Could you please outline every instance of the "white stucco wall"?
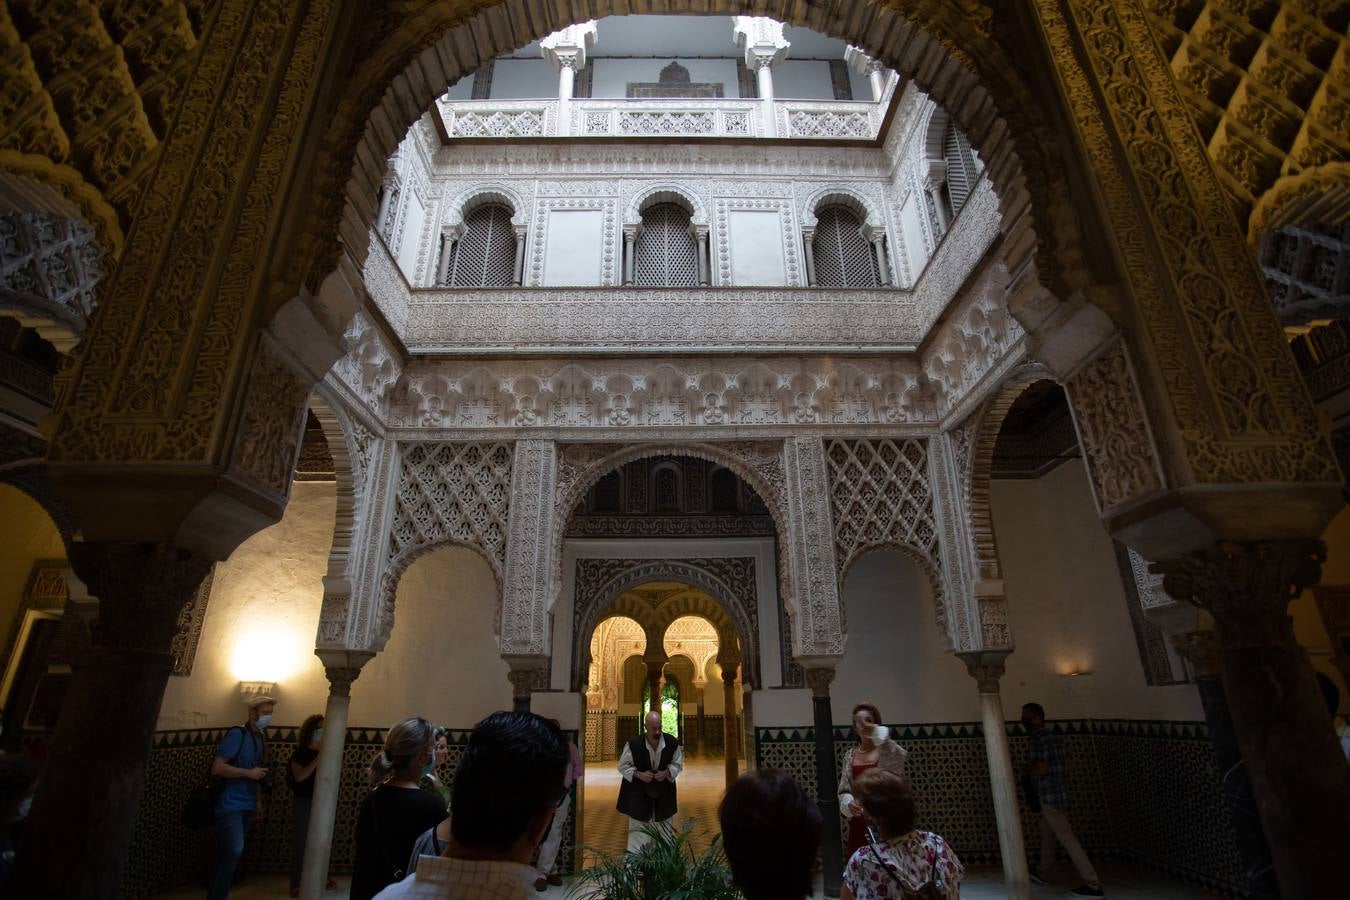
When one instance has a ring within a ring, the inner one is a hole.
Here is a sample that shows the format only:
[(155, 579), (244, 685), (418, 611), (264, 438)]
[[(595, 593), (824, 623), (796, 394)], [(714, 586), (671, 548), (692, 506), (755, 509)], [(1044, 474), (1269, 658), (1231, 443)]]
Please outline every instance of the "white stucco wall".
[(352, 690), (351, 722), (384, 727), (408, 716), (421, 715), (438, 724), (467, 727), (493, 711), (512, 708), (512, 695), (505, 662), (501, 658), (493, 627), (496, 614), (497, 586), (490, 567), (479, 554), (463, 547), (442, 547), (418, 559), (404, 574), (398, 586), (393, 632), (384, 650), (366, 665)]
[(282, 521), (250, 537), (226, 560), (217, 565), (198, 650), (190, 677), (170, 677), (161, 706), (158, 729), (209, 727), (242, 721), (245, 713), (237, 688), (241, 680), (277, 681), (277, 724), (296, 724), (312, 712), (323, 711), (328, 688), (321, 663), (313, 654), (322, 595), (322, 577), (326, 570), (336, 511), (336, 491), (334, 483), (295, 483)]
[(601, 284), (601, 259), (604, 212), (598, 210), (550, 210), (546, 241), (543, 282), (547, 286), (563, 286), (568, 285), (593, 286)]
[[(834, 95), (829, 63), (824, 60), (800, 60), (788, 58), (773, 66), (772, 73), (775, 99), (834, 100)], [(870, 87), (867, 93), (855, 94), (855, 99), (870, 100)]]
[(531, 59), (503, 58), (494, 62), (489, 98), (503, 100), (556, 98), (558, 89), (558, 75), (546, 59)]
[(916, 563), (893, 552), (875, 552), (861, 558), (849, 571), (843, 587), (843, 597), (848, 619), (848, 640), (831, 689), (833, 719), (837, 725), (851, 722), (851, 707), (860, 701), (874, 703), (889, 722), (935, 722), (968, 721), (979, 718), (978, 694), (962, 663), (947, 652), (937, 625), (931, 590)]
[[(994, 480), (991, 492), (992, 509), (1009, 606), (1009, 619), (1017, 649), (1009, 658), (1002, 688), (1006, 713), (1014, 719), (1022, 702), (1039, 701), (1052, 719), (1082, 717), (1199, 720), (1204, 717), (1194, 685), (1151, 687), (1146, 684), (1111, 543), (1097, 517), (1083, 464), (1071, 460), (1037, 481)], [(1092, 672), (1075, 678), (1057, 673), (1077, 669)]]
[(775, 211), (734, 210), (729, 215), (730, 244), (732, 284), (740, 286), (781, 286), (787, 283), (782, 240), (782, 228), (779, 214)]

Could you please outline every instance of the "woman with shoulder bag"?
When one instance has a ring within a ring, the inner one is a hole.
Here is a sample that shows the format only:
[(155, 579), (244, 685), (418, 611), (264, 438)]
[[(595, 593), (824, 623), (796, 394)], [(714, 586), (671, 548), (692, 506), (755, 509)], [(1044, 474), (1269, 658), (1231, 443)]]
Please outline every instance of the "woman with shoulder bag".
[(412, 849), (418, 837), (445, 818), (445, 809), (438, 797), (421, 789), (418, 785), (424, 770), (434, 757), (433, 727), (426, 719), (415, 717), (398, 722), (387, 733), (383, 750), (376, 754), (370, 766), (371, 791), (363, 799), (357, 820), (355, 837), (356, 853), (349, 900), (369, 900), (390, 884), (403, 879)]
[(859, 774), (852, 785), (868, 825), (875, 831), (876, 839), (857, 850), (846, 863), (840, 900), (959, 900), (964, 869), (956, 855), (940, 835), (916, 829), (912, 786), (908, 780), (883, 769), (873, 768)]

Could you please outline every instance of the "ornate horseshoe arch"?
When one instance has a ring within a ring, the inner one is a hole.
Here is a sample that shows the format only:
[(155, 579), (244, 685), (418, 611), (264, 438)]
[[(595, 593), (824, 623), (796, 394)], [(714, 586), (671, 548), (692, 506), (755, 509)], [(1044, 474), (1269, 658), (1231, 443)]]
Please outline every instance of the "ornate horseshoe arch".
[[(733, 558), (687, 559), (594, 560), (605, 569), (598, 584), (585, 586), (588, 597), (580, 597), (583, 587), (579, 582), (573, 604), (572, 659), (569, 690), (579, 691), (589, 664), (589, 642), (596, 627), (622, 594), (644, 584), (656, 582), (679, 582), (701, 590), (714, 600), (740, 643), (746, 681), (756, 684), (760, 682), (757, 601), (754, 561)], [(705, 612), (681, 608), (675, 616), (695, 614), (706, 616)], [(724, 633), (718, 622), (712, 621), (721, 638)]]

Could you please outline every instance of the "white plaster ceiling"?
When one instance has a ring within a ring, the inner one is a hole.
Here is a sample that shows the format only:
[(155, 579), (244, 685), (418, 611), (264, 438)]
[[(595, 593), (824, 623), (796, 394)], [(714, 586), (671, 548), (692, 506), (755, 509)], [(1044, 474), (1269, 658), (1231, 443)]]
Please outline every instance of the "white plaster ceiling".
[[(590, 54), (592, 58), (631, 57), (735, 58), (740, 55), (734, 41), (732, 16), (613, 16), (597, 21), (598, 39)], [(801, 27), (786, 27), (785, 36), (791, 44), (789, 59), (842, 59), (846, 43)], [(510, 57), (538, 59), (541, 54), (537, 40), (513, 52)]]

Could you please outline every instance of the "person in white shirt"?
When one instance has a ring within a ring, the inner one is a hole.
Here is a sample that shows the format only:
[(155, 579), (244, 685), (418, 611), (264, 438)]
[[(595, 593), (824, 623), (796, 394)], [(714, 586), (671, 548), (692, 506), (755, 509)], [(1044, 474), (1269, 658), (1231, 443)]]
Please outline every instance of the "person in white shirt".
[(450, 840), (443, 857), (422, 856), (413, 876), (390, 885), (378, 894), (376, 900), (425, 900), (452, 897), (458, 900), (520, 900), (534, 896), (535, 870), (530, 864), (536, 849), (548, 831), (563, 791), (569, 756), (566, 736), (547, 720), (532, 713), (502, 711), (488, 716), (475, 727), (455, 772), (451, 794)]
[(642, 828), (653, 821), (664, 828), (677, 811), (676, 780), (683, 768), (683, 751), (676, 736), (661, 731), (661, 713), (653, 709), (646, 717), (644, 733), (634, 736), (625, 746), (617, 766), (623, 779), (616, 809), (629, 817), (629, 826), (627, 848), (629, 852), (637, 852), (650, 839)]

